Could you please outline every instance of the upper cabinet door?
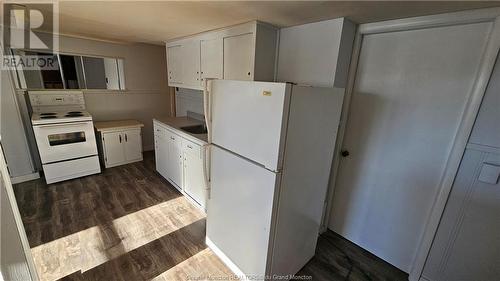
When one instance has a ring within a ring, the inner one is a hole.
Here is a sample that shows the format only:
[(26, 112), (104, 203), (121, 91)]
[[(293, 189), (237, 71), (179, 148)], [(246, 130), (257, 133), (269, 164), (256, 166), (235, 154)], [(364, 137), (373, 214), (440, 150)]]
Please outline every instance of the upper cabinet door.
[(183, 65), (182, 80), (183, 84), (187, 86), (195, 87), (199, 87), (200, 83), (200, 40), (193, 40), (183, 44), (181, 64)]
[(167, 62), (168, 78), (169, 86), (171, 83), (178, 84), (182, 83), (182, 63), (181, 59), (182, 53), (182, 45), (177, 45), (173, 46), (167, 47)]
[(200, 67), (201, 73), (201, 79), (202, 81), (207, 78), (223, 79), (223, 42), (222, 38), (214, 38), (216, 39), (205, 40), (201, 40), (201, 60), (200, 58), (201, 63)]
[(224, 79), (229, 80), (253, 80), (254, 53), (255, 49), (254, 34), (251, 33), (224, 38), (223, 46), (224, 52)]

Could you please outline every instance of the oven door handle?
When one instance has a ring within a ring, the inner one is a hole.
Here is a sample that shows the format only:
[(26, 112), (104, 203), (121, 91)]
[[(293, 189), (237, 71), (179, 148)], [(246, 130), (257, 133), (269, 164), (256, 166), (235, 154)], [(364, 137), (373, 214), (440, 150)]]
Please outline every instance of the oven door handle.
[(88, 124), (92, 123), (88, 121), (85, 121), (81, 122), (74, 122), (58, 123), (54, 124), (40, 125), (35, 125), (35, 127), (44, 128), (57, 127), (64, 126), (68, 126), (68, 125), (72, 126), (76, 126), (84, 124)]

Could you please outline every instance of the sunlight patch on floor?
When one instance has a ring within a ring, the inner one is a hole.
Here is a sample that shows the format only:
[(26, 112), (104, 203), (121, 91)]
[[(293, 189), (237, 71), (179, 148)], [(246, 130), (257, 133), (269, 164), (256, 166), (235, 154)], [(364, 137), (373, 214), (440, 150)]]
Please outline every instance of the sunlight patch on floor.
[(151, 280), (152, 281), (170, 281), (193, 280), (238, 280), (234, 275), (210, 249), (206, 248), (198, 253), (173, 267)]
[(149, 207), (113, 220), (110, 224), (95, 226), (41, 245), (31, 249), (32, 253), (39, 276), (41, 281), (50, 281), (58, 279), (80, 270), (84, 272), (142, 246), (159, 238), (205, 218), (205, 215), (184, 198), (183, 196)]

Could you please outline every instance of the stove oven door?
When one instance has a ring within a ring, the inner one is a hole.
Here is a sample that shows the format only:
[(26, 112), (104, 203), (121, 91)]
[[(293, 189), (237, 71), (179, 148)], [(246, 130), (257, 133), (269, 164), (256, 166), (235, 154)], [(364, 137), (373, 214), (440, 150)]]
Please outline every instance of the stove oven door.
[(93, 125), (91, 121), (86, 122), (78, 122), (53, 124), (39, 125), (33, 126), (37, 144), (42, 162), (44, 164), (96, 155), (97, 155), (97, 149)]

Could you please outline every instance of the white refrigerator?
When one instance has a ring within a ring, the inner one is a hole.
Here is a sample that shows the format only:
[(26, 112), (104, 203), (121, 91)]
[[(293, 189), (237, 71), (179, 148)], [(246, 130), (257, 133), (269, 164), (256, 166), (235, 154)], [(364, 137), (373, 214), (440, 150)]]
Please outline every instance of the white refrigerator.
[(206, 119), (209, 131), (210, 155), (209, 181), (210, 185), (207, 213), (206, 243), (226, 264), (236, 274), (259, 280), (266, 278), (277, 279), (297, 273), (314, 255), (325, 201), (343, 101), (344, 89), (306, 87), (283, 83), (214, 80), (209, 82), (205, 94)]

